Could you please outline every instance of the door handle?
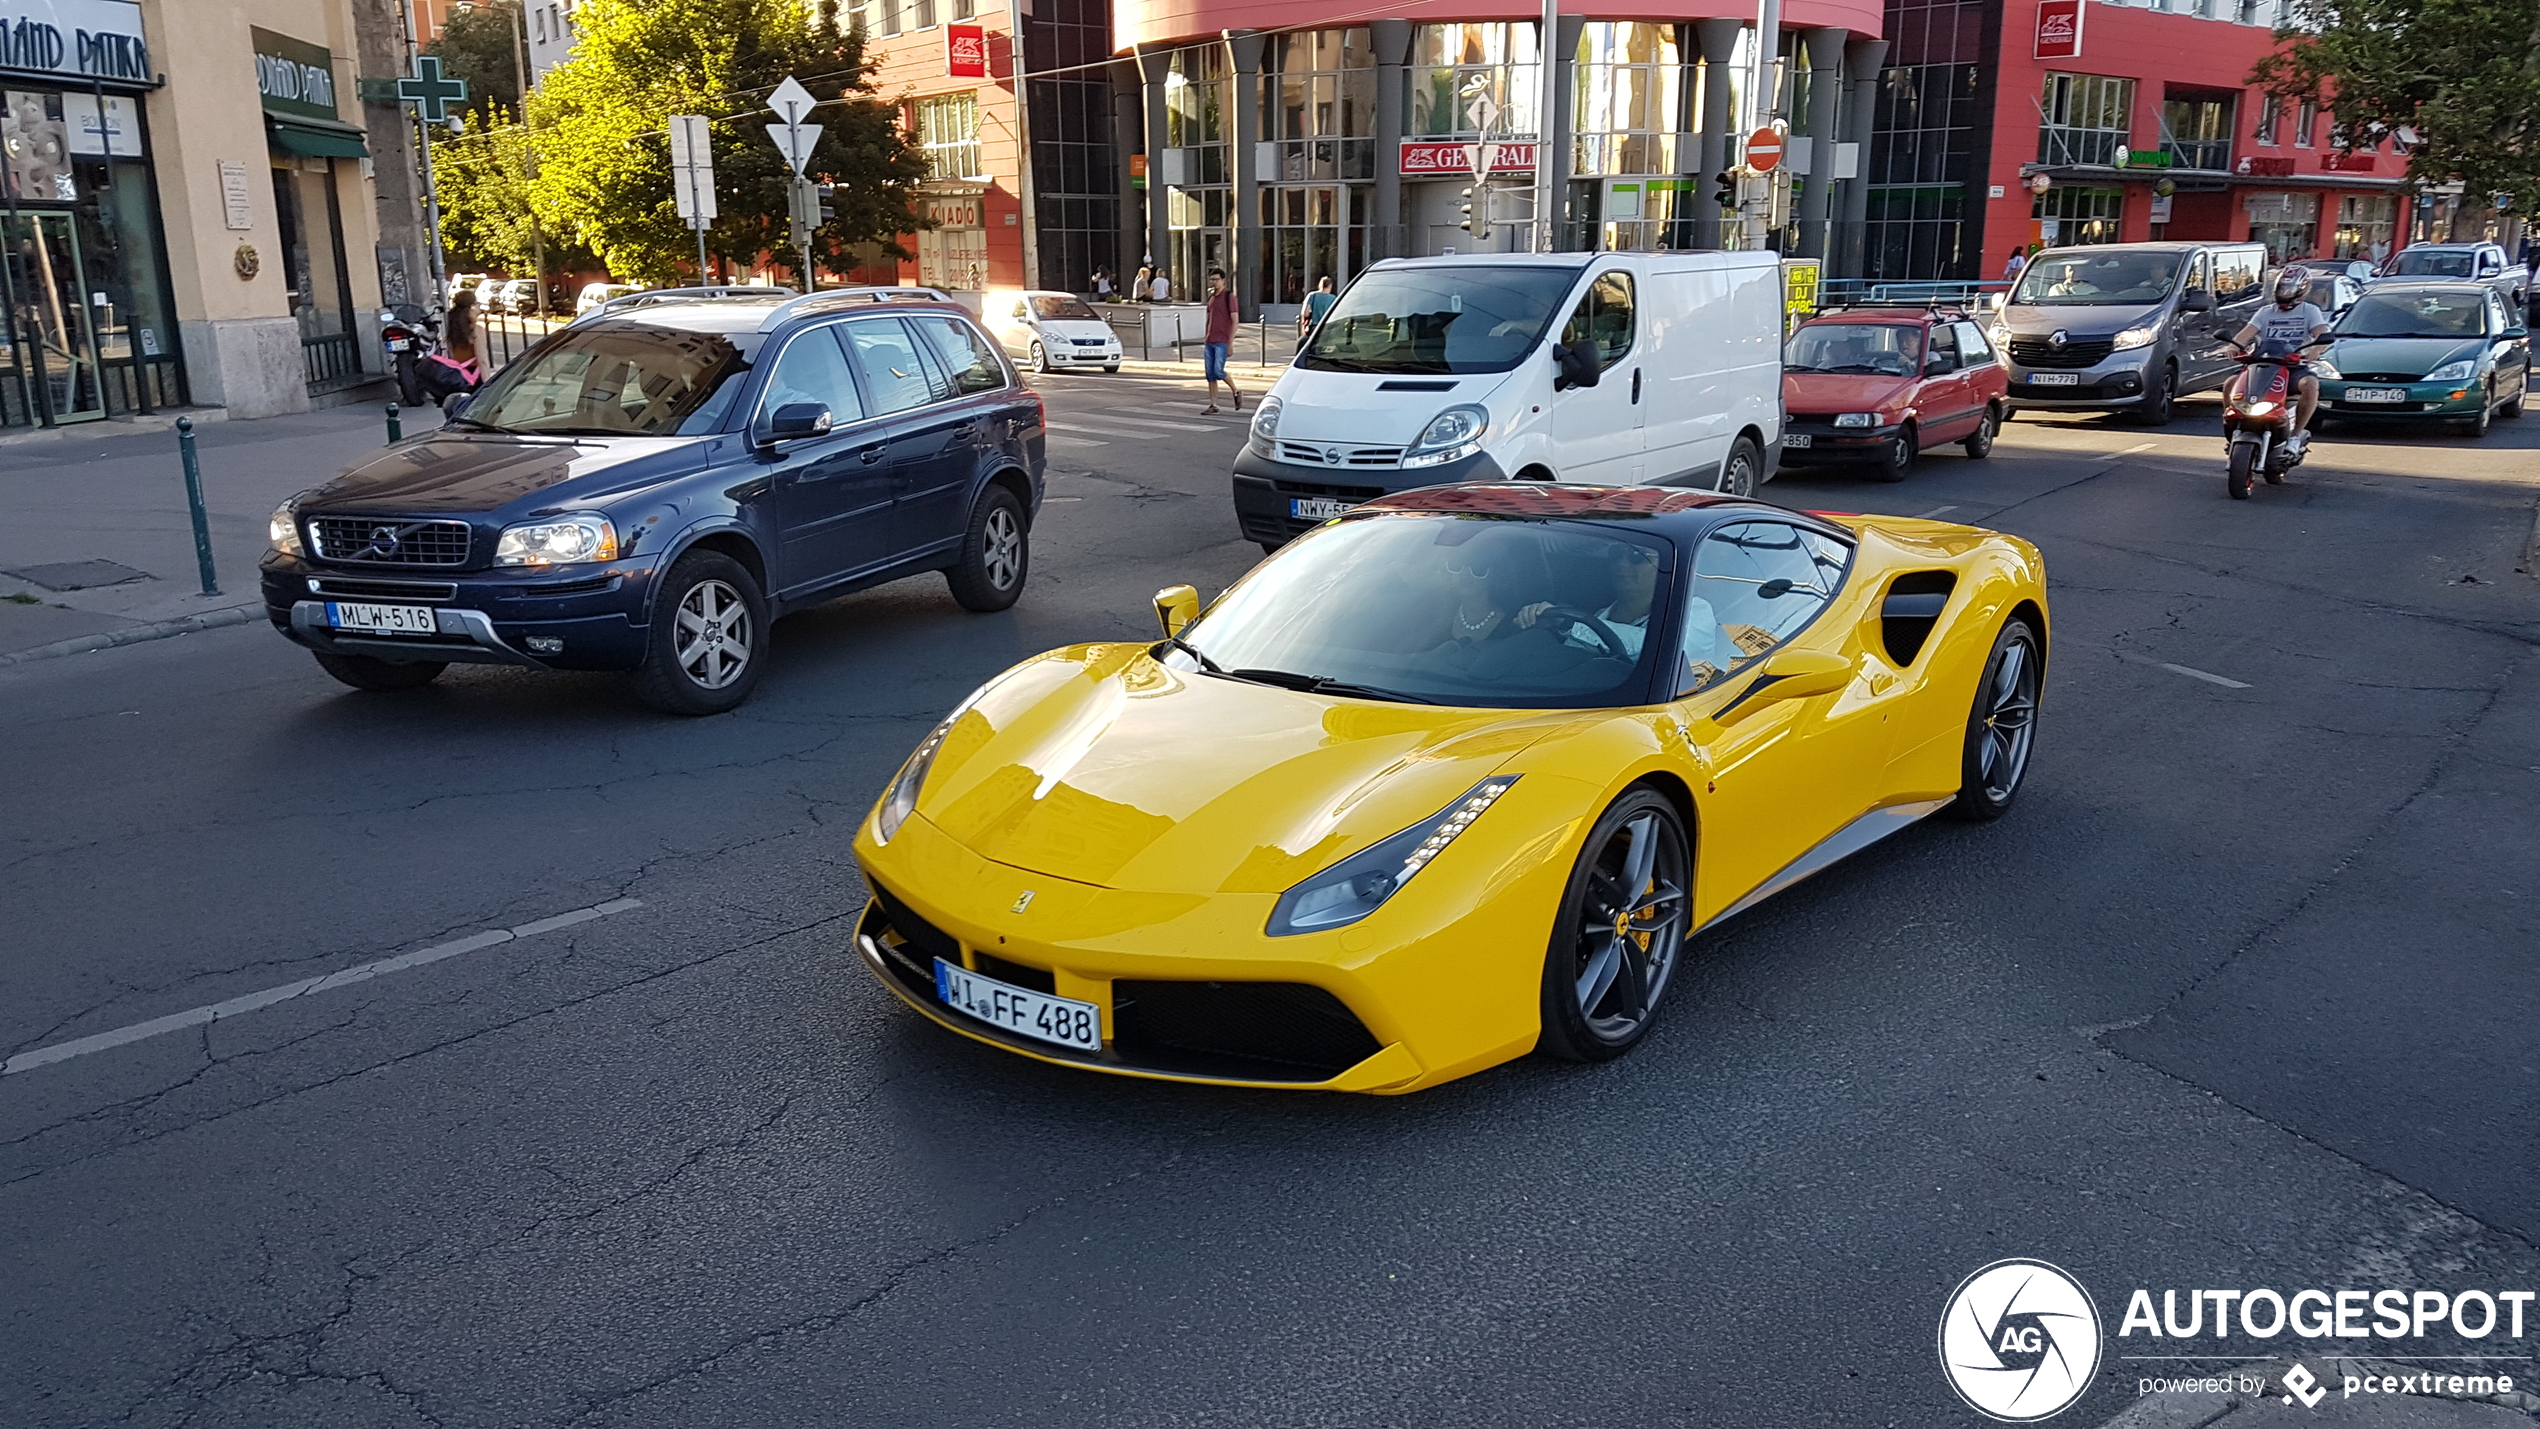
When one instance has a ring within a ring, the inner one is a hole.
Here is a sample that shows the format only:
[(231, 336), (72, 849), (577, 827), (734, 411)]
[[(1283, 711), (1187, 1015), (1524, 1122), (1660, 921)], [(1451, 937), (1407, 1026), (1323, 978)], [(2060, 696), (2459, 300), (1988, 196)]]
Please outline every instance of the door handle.
[(1636, 405), (1639, 400), (1641, 393), (1642, 374), (1641, 369), (1635, 368), (1632, 375), (1631, 402)]
[(875, 443), (863, 447), (859, 453), (860, 462), (869, 465), (881, 460), (887, 449), (887, 443)]

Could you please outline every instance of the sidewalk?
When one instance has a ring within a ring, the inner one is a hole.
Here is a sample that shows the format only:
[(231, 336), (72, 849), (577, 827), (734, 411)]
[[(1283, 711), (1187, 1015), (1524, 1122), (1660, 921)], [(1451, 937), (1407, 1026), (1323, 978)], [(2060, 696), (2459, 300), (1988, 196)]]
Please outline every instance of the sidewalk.
[[(282, 500), (335, 474), (385, 443), (384, 402), (369, 402), (255, 421), (204, 420), (208, 414), (167, 414), (0, 441), (0, 501), (10, 518), (0, 526), (0, 666), (56, 653), (262, 618), (256, 566), (267, 546), (267, 517)], [(192, 415), (220, 595), (202, 596), (174, 424), (176, 415)], [(403, 417), (408, 436), (438, 426), (438, 412), (428, 407)]]

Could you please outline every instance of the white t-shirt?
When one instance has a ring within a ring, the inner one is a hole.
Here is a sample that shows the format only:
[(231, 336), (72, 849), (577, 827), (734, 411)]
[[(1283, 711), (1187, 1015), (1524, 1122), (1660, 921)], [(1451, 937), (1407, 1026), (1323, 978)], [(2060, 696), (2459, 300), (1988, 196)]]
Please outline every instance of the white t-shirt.
[(2314, 330), (2329, 325), (2328, 316), (2315, 305), (2304, 301), (2287, 310), (2270, 303), (2251, 319), (2260, 348), (2282, 352), (2297, 348), (2309, 339)]
[[(1598, 618), (1623, 642), (1625, 657), (1636, 661), (1645, 639), (1649, 617), (1647, 613), (1637, 621), (1628, 622), (1617, 619), (1610, 614), (1611, 605), (1597, 613)], [(1564, 636), (1567, 643), (1603, 652), (1606, 647), (1597, 632), (1574, 621)]]

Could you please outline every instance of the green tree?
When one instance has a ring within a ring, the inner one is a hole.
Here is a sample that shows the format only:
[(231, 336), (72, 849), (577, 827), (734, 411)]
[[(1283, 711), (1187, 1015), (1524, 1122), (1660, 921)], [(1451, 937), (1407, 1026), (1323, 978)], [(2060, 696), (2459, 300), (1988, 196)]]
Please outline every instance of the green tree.
[(441, 58), (446, 74), (464, 80), (469, 87), (468, 105), (473, 109), (518, 114), (520, 107), (518, 80), (520, 69), (515, 52), (521, 13), (519, 0), (495, 0), (490, 4), (465, 4), (452, 11), (439, 38), (424, 51)]
[(464, 116), (465, 132), (433, 140), (435, 178), (442, 212), (442, 238), (456, 268), (528, 274), (534, 256), (530, 153), (526, 130), (501, 110), (472, 109)]
[(879, 243), (903, 258), (894, 238), (923, 224), (914, 212), (915, 185), (924, 175), (923, 161), (898, 124), (896, 108), (875, 97), (859, 34), (841, 32), (830, 4), (815, 16), (803, 0), (590, 0), (576, 11), (579, 39), (572, 58), (549, 72), (529, 100), (541, 165), (532, 200), (552, 231), (573, 233), (621, 277), (666, 282), (694, 264), (694, 240), (676, 213), (666, 140), (669, 115), (690, 113), (710, 116), (719, 216), (707, 235), (709, 251), (740, 264), (786, 251), (789, 172), (765, 134), (765, 95), (788, 73), (798, 78), (822, 103), (809, 118), (825, 128), (806, 171), (841, 182), (836, 219), (815, 233), (814, 255), (827, 266), (842, 266), (856, 245)]
[(2492, 195), (2509, 195), (2514, 212), (2530, 215), (2540, 203), (2540, 0), (2297, 0), (2297, 26), (2278, 31), (2278, 48), (2255, 65), (2249, 80), (2280, 99), (2317, 101), (2330, 112), (2341, 136), (2360, 147), (2409, 128), (2416, 137), (2407, 172), (2421, 187), (2461, 181), (2469, 212), (2481, 208)]

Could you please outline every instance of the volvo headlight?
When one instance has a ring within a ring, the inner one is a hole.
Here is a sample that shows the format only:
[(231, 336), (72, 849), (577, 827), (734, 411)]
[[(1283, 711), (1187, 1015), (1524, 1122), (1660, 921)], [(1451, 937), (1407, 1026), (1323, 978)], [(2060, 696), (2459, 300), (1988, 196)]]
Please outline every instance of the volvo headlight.
[(1267, 396), (1259, 403), (1251, 425), (1251, 444), (1262, 456), (1276, 456), (1275, 441), (1278, 424), (1283, 404), (1278, 396)]
[(1265, 929), (1271, 937), (1323, 931), (1359, 921), (1372, 913), (1438, 855), (1514, 784), (1519, 776), (1507, 775), (1484, 779), (1441, 812), (1313, 876), (1282, 894)]
[(1833, 421), (1834, 426), (1840, 428), (1868, 428), (1876, 425), (1876, 417), (1874, 413), (1864, 412), (1848, 412), (1836, 415)]
[(2157, 324), (2148, 324), (2123, 330), (2113, 337), (2112, 351), (2124, 351), (2142, 347), (2154, 342), (2160, 333)]
[(1482, 438), (1489, 426), (1488, 410), (1476, 405), (1461, 405), (1446, 409), (1431, 420), (1402, 458), (1403, 467), (1422, 467), (1438, 465), (1472, 456), (1480, 451)]
[(618, 555), (618, 540), (612, 524), (606, 518), (593, 514), (578, 514), (549, 521), (513, 526), (500, 533), (493, 563), (498, 566), (539, 566), (614, 560)]
[(303, 556), (304, 552), (296, 525), (296, 496), (276, 508), (269, 518), (269, 538), (274, 548), (282, 553), (294, 556)]
[(2434, 382), (2466, 381), (2475, 375), (2476, 359), (2472, 358), (2448, 363), (2426, 374), (2422, 381)]

